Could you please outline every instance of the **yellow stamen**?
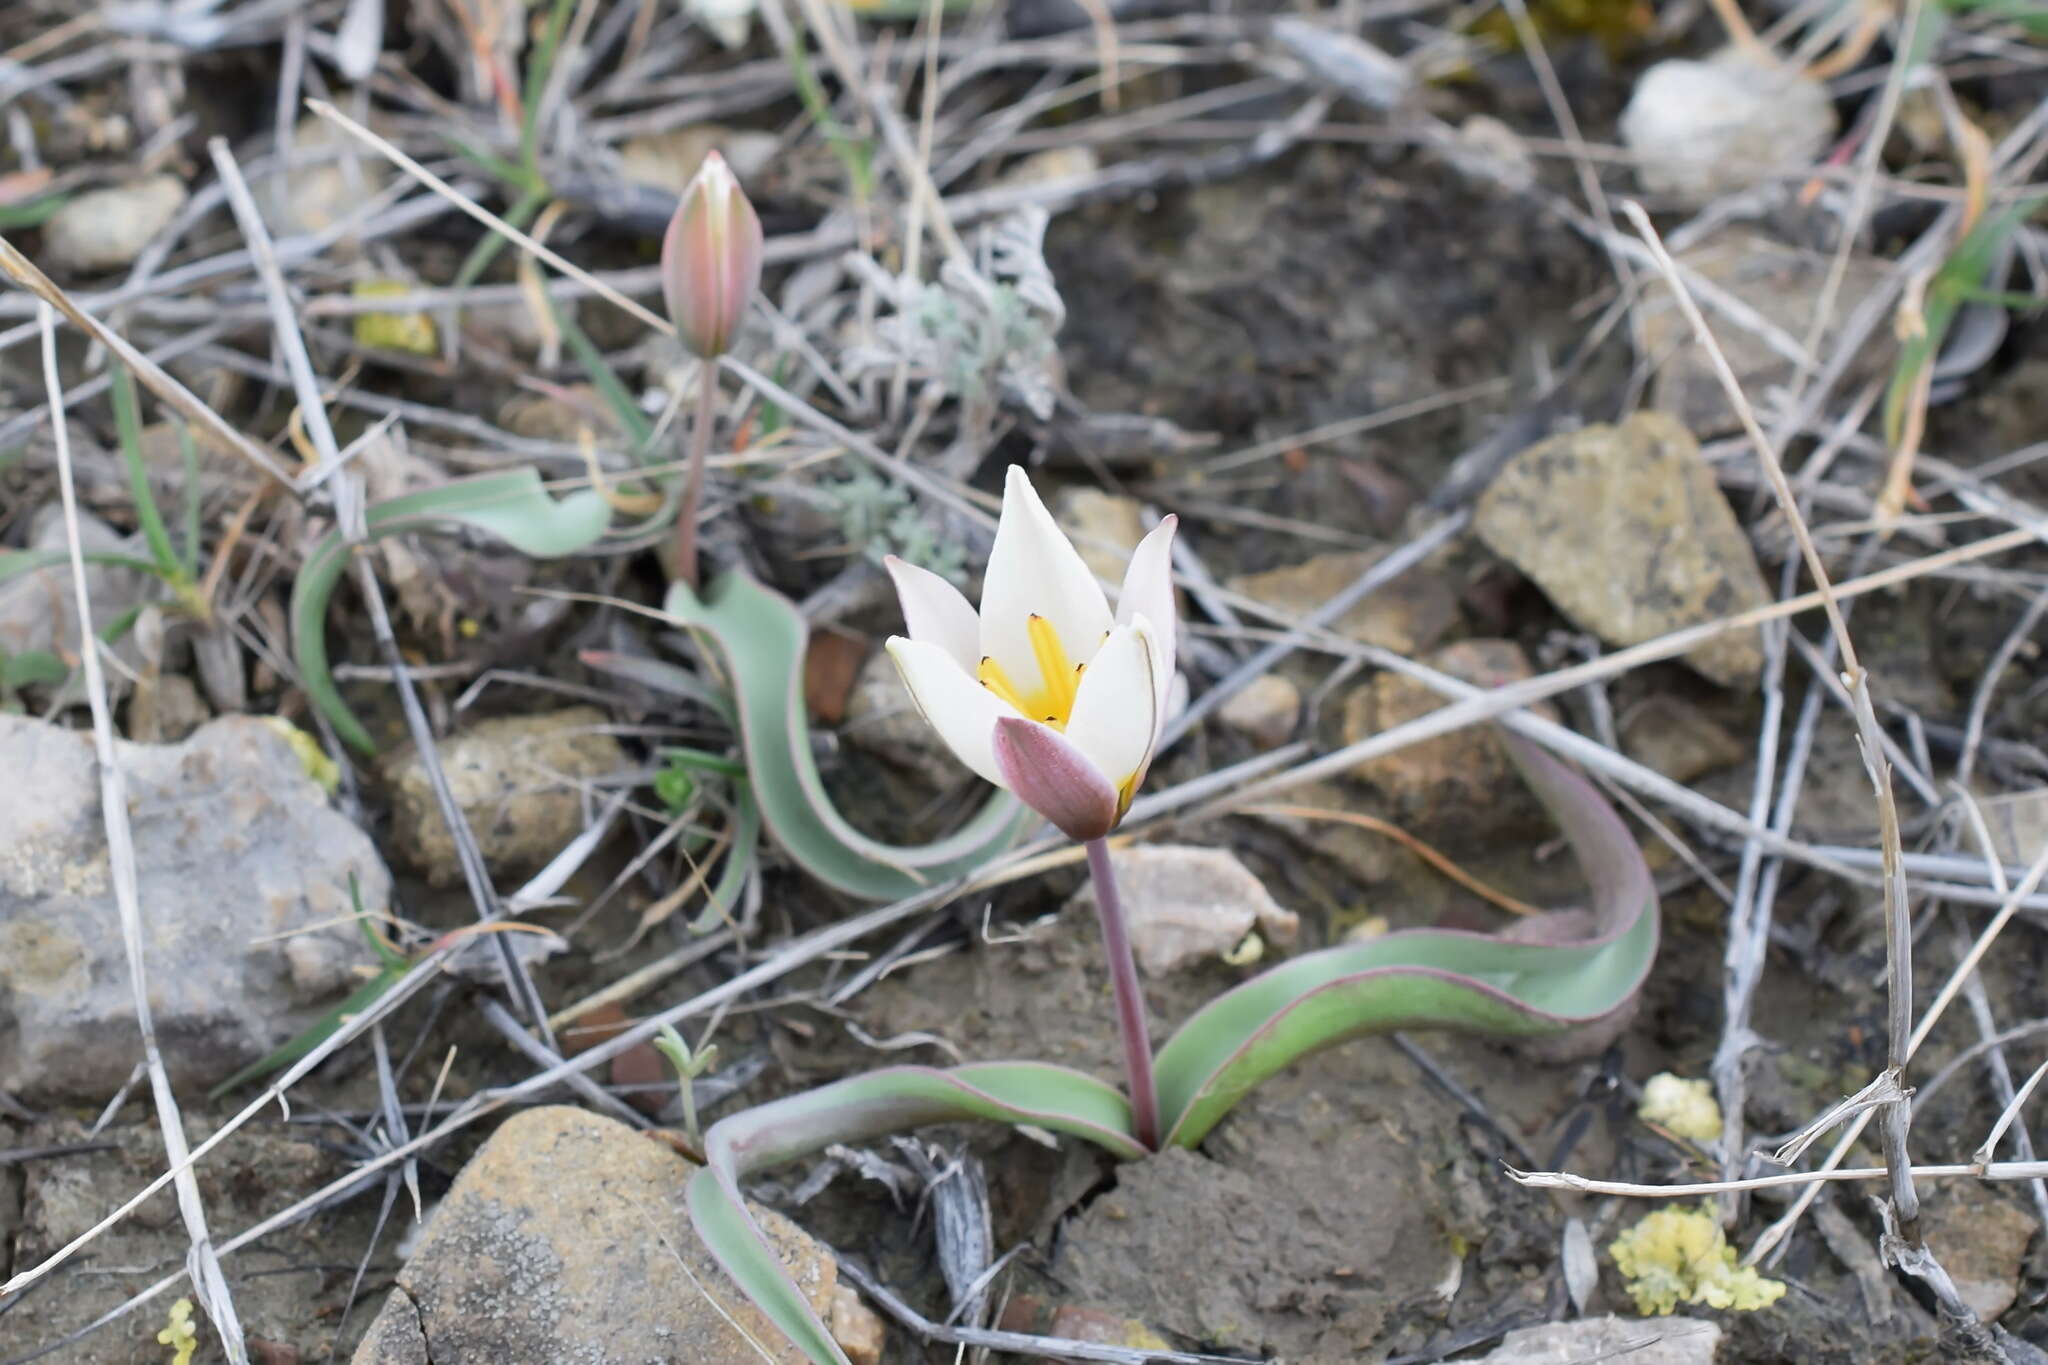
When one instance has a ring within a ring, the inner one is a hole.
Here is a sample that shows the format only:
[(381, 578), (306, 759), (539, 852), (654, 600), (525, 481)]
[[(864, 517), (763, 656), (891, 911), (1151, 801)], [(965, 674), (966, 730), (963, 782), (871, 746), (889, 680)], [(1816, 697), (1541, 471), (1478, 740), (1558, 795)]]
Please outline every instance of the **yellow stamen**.
[(1047, 709), (1057, 714), (1059, 723), (1063, 725), (1071, 713), (1078, 690), (1078, 675), (1052, 623), (1041, 615), (1031, 614), (1027, 624), (1027, 632), (1044, 681)]
[(977, 678), (980, 683), (999, 698), (1021, 713), (1028, 714), (1023, 700), (999, 663), (991, 657), (985, 655), (980, 661), (977, 671)]

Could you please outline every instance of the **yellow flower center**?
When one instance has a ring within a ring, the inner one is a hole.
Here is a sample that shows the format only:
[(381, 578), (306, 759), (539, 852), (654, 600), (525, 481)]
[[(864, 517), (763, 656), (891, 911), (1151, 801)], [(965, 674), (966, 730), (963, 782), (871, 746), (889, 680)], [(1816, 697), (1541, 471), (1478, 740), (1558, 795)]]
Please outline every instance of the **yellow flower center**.
[(996, 659), (984, 655), (979, 664), (976, 675), (981, 684), (1026, 717), (1040, 721), (1061, 732), (1067, 727), (1086, 665), (1073, 662), (1051, 622), (1039, 615), (1032, 613), (1026, 625), (1039, 675), (1031, 689), (1020, 688)]

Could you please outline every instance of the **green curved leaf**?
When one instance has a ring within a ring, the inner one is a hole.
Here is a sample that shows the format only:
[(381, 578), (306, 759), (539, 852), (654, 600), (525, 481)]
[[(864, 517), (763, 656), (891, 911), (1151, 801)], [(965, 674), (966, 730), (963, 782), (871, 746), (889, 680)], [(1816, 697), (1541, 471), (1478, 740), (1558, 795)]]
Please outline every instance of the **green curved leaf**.
[(1250, 980), (1196, 1012), (1158, 1053), (1155, 1066), (1166, 1145), (1193, 1147), (1251, 1088), (1306, 1054), (1364, 1034), (1421, 1026), (1512, 1036), (1553, 1034), (1592, 1023), (1627, 1005), (1639, 989), (1658, 951), (1659, 923), (1654, 885), (1639, 850), (1620, 819), (1584, 779), (1517, 736), (1503, 734), (1512, 757), (1565, 834), (1589, 880), (1598, 933), (1589, 940), (1554, 946), (1444, 930), (1409, 931), (1305, 955)]
[(747, 782), (737, 781), (735, 790), (733, 836), (717, 882), (710, 890), (706, 907), (689, 926), (692, 933), (702, 934), (736, 918), (735, 911), (747, 879), (754, 871), (762, 822), (758, 804), (753, 798)]
[(841, 1143), (858, 1142), (880, 1134), (938, 1122), (977, 1118), (1029, 1125), (1086, 1138), (1125, 1160), (1146, 1154), (1132, 1133), (1130, 1105), (1118, 1091), (1098, 1079), (1065, 1068), (1037, 1063), (979, 1063), (944, 1070), (921, 1067), (888, 1068), (766, 1104), (723, 1119), (705, 1134), (706, 1165), (687, 1184), (686, 1199), (692, 1220), (706, 1246), (742, 1290), (818, 1365), (847, 1365), (849, 1361), (786, 1272), (747, 1209), (738, 1183), (742, 1176)]
[[(366, 510), (366, 540), (413, 531), (466, 527), (489, 534), (525, 554), (543, 558), (558, 557), (585, 548), (601, 538), (609, 523), (610, 511), (600, 494), (586, 489), (557, 500), (550, 496), (536, 470), (522, 468), (463, 480), (380, 503)], [(376, 745), (348, 707), (332, 681), (324, 631), (329, 600), (348, 562), (350, 547), (338, 531), (322, 540), (309, 554), (294, 584), (290, 613), (293, 648), (307, 694), (346, 742), (364, 753), (375, 753)]]
[(803, 664), (809, 631), (801, 615), (787, 599), (742, 574), (724, 575), (701, 599), (682, 584), (672, 585), (664, 606), (670, 618), (710, 636), (724, 654), (733, 676), (743, 748), (763, 817), (785, 850), (812, 875), (846, 893), (878, 901), (902, 899), (938, 882), (971, 872), (1011, 845), (1039, 820), (1007, 793), (998, 793), (957, 832), (925, 846), (907, 847), (881, 843), (859, 832), (838, 812), (824, 786), (811, 751), (802, 693)]

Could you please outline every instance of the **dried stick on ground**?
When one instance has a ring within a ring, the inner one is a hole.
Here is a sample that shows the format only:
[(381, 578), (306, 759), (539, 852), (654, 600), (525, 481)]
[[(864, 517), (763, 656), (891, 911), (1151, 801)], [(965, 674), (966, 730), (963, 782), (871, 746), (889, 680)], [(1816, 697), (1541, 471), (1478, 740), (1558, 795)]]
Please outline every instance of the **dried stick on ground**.
[[(1858, 725), (1860, 743), (1877, 804), (1885, 888), (1888, 993), (1887, 1070), (1900, 1086), (1909, 1052), (1912, 1000), (1912, 932), (1903, 873), (1897, 810), (1879, 728), (1871, 702), (1868, 676), (1860, 663), (1828, 575), (1782, 467), (1776, 447), (1764, 433), (1725, 356), (1690, 295), (1644, 210), (1631, 200), (1623, 210), (1647, 246), (1745, 430), (1822, 600), (1839, 650)], [(1889, 1106), (1883, 1136), (1887, 1165), (1893, 1170), (1892, 1199), (1902, 1237), (1909, 1248), (1919, 1249), (1918, 1204), (1906, 1149), (1911, 1109), (1902, 1099)]]
[(235, 1308), (209, 1232), (197, 1181), (189, 1167), (184, 1123), (160, 1050), (151, 1008), (143, 922), (125, 782), (117, 751), (87, 584), (56, 349), (56, 312), (47, 303), (41, 311), (44, 373), (52, 410), (56, 455), (85, 685), (93, 720), (93, 737), (100, 776), (102, 812), (107, 840), (109, 865), (128, 963), (133, 1006), (167, 1160), (181, 1172), (175, 1181), (178, 1205), (189, 1239), (188, 1270), (203, 1308), (219, 1336), (232, 1365), (246, 1365), (248, 1358)]

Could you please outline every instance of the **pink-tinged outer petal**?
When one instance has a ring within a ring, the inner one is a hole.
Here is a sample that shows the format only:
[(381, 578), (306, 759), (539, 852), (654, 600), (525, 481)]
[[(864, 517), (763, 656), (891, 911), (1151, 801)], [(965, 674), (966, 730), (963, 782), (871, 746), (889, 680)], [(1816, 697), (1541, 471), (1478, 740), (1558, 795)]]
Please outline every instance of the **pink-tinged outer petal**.
[(1065, 733), (1065, 739), (1103, 773), (1120, 795), (1135, 789), (1149, 765), (1158, 734), (1158, 692), (1153, 673), (1155, 646), (1150, 642), (1151, 624), (1142, 616), (1129, 624), (1116, 627), (1084, 673)]
[(923, 716), (957, 757), (979, 776), (997, 786), (1007, 786), (992, 749), (992, 734), (997, 720), (1017, 717), (1017, 712), (974, 679), (939, 645), (891, 636), (886, 646)]
[(1052, 625), (1073, 664), (1088, 663), (1114, 622), (1103, 592), (1076, 549), (1053, 520), (1021, 467), (1012, 465), (1008, 472), (1001, 515), (984, 582), (979, 626), (979, 654), (994, 658), (1016, 686), (1028, 694), (1041, 674), (1029, 635), (1029, 618), (1036, 613)]
[(661, 269), (665, 300), (681, 341), (696, 354), (708, 360), (724, 353), (736, 333), (761, 276), (764, 241), (758, 215), (716, 150), (707, 153), (701, 168), (684, 191), (664, 238)]
[(1178, 518), (1168, 514), (1135, 548), (1119, 592), (1116, 620), (1120, 626), (1141, 617), (1150, 622), (1156, 696), (1156, 725), (1162, 729), (1169, 714), (1177, 654), (1177, 607), (1172, 580), (1171, 550)]
[(937, 574), (891, 555), (883, 560), (897, 590), (908, 635), (912, 640), (933, 643), (946, 651), (970, 675), (975, 673), (979, 660), (979, 623), (975, 610), (952, 584)]
[(1007, 785), (1020, 799), (1070, 837), (1083, 842), (1107, 835), (1121, 817), (1117, 788), (1081, 752), (1050, 727), (1019, 717), (1005, 717), (994, 724), (992, 739), (993, 755)]

